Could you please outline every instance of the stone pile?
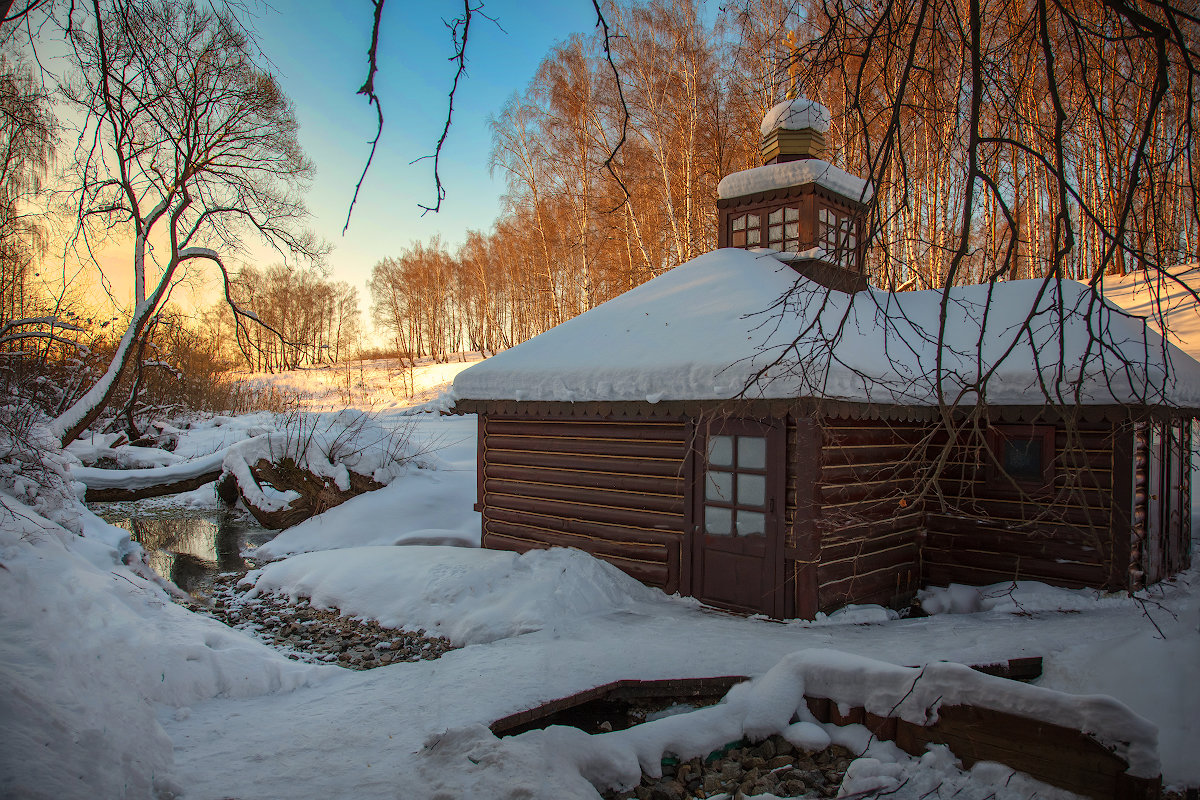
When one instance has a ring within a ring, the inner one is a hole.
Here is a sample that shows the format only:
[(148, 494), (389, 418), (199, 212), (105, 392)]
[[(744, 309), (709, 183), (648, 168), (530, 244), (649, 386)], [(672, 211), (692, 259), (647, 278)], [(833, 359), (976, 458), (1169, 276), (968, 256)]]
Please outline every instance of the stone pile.
[(855, 756), (848, 749), (835, 745), (821, 751), (811, 752), (798, 749), (777, 734), (757, 744), (740, 743), (725, 751), (712, 754), (707, 759), (698, 757), (681, 763), (664, 762), (662, 778), (644, 777), (637, 787), (628, 791), (603, 793), (605, 800), (691, 800), (695, 798), (729, 797), (734, 800), (765, 794), (783, 798), (803, 797), (822, 798), (835, 797), (848, 766)]
[(194, 610), (209, 614), (230, 626), (252, 633), (268, 644), (283, 650), (288, 657), (300, 661), (334, 663), (351, 669), (364, 670), (399, 662), (435, 659), (455, 648), (448, 639), (427, 634), (424, 630), (411, 631), (382, 627), (376, 621), (356, 619), (340, 615), (337, 611), (314, 608), (306, 598), (292, 604), (287, 598), (268, 595), (247, 599), (238, 584), (245, 573), (230, 572), (217, 575), (212, 584), (211, 604), (193, 603)]

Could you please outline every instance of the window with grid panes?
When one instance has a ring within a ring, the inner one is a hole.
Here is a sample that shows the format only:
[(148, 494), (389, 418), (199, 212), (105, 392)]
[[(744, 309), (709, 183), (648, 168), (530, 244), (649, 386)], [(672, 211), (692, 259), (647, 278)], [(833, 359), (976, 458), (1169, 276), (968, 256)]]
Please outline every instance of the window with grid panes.
[(731, 222), (731, 246), (741, 248), (759, 247), (762, 243), (761, 215), (754, 213), (732, 217)]
[(742, 435), (714, 435), (708, 439), (704, 513), (704, 530), (708, 535), (740, 537), (765, 535), (766, 509), (766, 466), (767, 440), (764, 436)]
[(855, 231), (853, 218), (829, 208), (821, 208), (818, 212), (818, 244), (827, 260), (844, 268), (851, 269), (856, 267), (857, 238)]
[(797, 252), (799, 248), (799, 209), (795, 207), (785, 207), (770, 212), (768, 216), (768, 246), (776, 250), (788, 252)]

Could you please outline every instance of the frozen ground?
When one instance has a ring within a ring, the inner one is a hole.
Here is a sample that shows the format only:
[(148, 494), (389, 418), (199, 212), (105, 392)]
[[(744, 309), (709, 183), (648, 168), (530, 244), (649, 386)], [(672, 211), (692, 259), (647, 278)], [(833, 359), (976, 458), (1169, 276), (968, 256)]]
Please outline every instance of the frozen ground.
[[(305, 595), (352, 614), (443, 633), (464, 646), (435, 661), (398, 664), (364, 672), (295, 663), (252, 639), (171, 603), (160, 585), (119, 561), (137, 555), (123, 535), (76, 506), (47, 519), (5, 497), (0, 517), (0, 713), (6, 738), (0, 750), (0, 796), (23, 798), (164, 797), (209, 798), (596, 798), (591, 781), (623, 780), (641, 753), (685, 739), (697, 747), (763, 723), (764, 689), (706, 715), (677, 717), (635, 742), (630, 734), (592, 737), (560, 728), (497, 741), (485, 727), (499, 717), (615, 679), (775, 674), (760, 686), (771, 687), (828, 648), (897, 665), (920, 665), (943, 660), (977, 663), (1036, 654), (1046, 659), (1040, 686), (1078, 694), (1110, 694), (1157, 726), (1162, 771), (1171, 785), (1200, 785), (1200, 691), (1200, 573), (1194, 570), (1136, 600), (1022, 584), (1017, 590), (935, 592), (928, 601), (950, 612), (924, 619), (892, 620), (882, 609), (857, 609), (812, 623), (781, 623), (730, 616), (644, 587), (603, 563), (568, 550), (514, 556), (455, 545), (477, 545), (474, 419), (403, 415), (398, 408), (379, 417), (383, 424), (413, 424), (416, 438), (440, 442), (438, 452), (381, 489), (294, 528), (260, 549), (260, 556), (285, 557), (250, 575), (258, 591)], [(917, 762), (878, 746), (853, 768), (845, 791), (906, 785), (898, 796), (920, 797), (941, 784), (943, 797), (982, 798), (1004, 785), (996, 799), (1048, 792), (992, 767), (962, 773), (940, 752)], [(184, 434), (175, 454), (197, 459), (274, 425), (261, 415), (198, 425)], [(821, 732), (806, 728), (792, 734), (820, 738)], [(207, 503), (203, 489), (185, 500)], [(84, 529), (82, 539), (59, 524)], [(154, 463), (145, 453), (129, 462)]]

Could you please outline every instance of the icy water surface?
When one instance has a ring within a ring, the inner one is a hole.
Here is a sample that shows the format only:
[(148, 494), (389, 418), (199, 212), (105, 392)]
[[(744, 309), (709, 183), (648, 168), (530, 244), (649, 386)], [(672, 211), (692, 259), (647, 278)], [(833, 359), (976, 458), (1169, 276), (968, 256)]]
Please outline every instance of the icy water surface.
[(161, 501), (94, 504), (92, 509), (106, 521), (130, 531), (133, 539), (144, 547), (154, 570), (186, 591), (208, 593), (215, 575), (222, 572), (244, 571), (252, 566), (253, 549), (274, 537), (278, 532), (264, 529), (248, 514), (224, 509), (197, 509), (165, 506)]

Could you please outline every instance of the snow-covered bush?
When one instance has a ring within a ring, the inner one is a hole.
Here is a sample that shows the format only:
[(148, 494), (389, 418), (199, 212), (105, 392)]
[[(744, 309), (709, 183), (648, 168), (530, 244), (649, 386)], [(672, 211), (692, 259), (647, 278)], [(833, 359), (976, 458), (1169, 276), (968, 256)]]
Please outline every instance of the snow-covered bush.
[(347, 409), (334, 414), (297, 413), (290, 416), (280, 430), (250, 439), (230, 448), (224, 460), (224, 470), (235, 479), (242, 499), (261, 524), (274, 528), (287, 527), (358, 494), (383, 487), (405, 472), (413, 462), (421, 465), (420, 457), (432, 450), (432, 442), (416, 443), (412, 436), (413, 424), (383, 425), (379, 417), (363, 411)]
[(79, 533), (78, 500), (70, 477), (69, 464), (71, 457), (62, 451), (57, 440), (47, 427), (48, 418), (36, 405), (15, 396), (13, 401), (0, 407), (0, 491), (35, 509), (39, 514), (74, 532)]

